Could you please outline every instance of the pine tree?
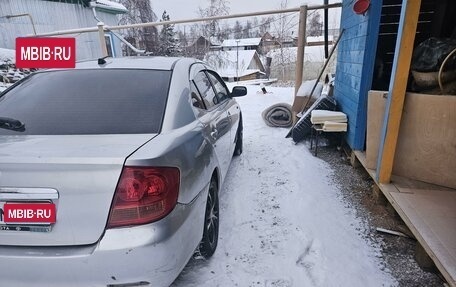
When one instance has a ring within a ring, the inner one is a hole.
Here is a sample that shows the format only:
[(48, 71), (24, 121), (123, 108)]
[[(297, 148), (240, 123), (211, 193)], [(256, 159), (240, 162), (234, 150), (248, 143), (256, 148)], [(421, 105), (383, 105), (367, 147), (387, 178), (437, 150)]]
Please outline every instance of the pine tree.
[[(122, 25), (138, 23), (154, 22), (158, 20), (158, 19), (152, 8), (150, 1), (140, 0), (120, 0), (119, 2), (127, 8), (128, 12), (122, 15), (119, 20), (119, 24)], [(122, 32), (122, 34), (128, 42), (137, 48), (144, 49), (148, 52), (155, 54), (158, 40), (158, 32), (157, 28), (152, 26), (153, 27), (144, 27), (136, 29), (128, 29)], [(123, 52), (128, 56), (131, 51), (125, 47)]]
[[(174, 25), (170, 24), (166, 24), (162, 26), (159, 37), (159, 42), (158, 55), (167, 56), (178, 56), (181, 51), (179, 41), (176, 36), (176, 32), (174, 30)], [(165, 10), (162, 15), (161, 22), (170, 21), (170, 17)]]
[[(230, 10), (229, 6), (229, 2), (226, 0), (208, 0), (209, 6), (204, 8), (200, 7), (198, 13), (201, 18), (206, 18), (210, 17), (228, 15)], [(211, 20), (203, 23), (200, 27), (203, 36), (207, 39), (212, 39), (223, 40), (220, 35), (220, 20)]]

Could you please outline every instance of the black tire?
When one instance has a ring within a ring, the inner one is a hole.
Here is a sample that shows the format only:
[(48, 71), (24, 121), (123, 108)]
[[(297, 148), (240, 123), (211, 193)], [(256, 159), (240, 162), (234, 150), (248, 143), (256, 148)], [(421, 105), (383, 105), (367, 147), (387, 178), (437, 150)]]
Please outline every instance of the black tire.
[(242, 118), (240, 118), (239, 126), (237, 131), (236, 140), (235, 150), (234, 151), (234, 155), (237, 156), (241, 155), (243, 151), (243, 131)]
[(199, 249), (201, 256), (207, 259), (211, 257), (214, 253), (217, 247), (218, 242), (219, 226), (219, 210), (218, 189), (218, 185), (216, 179), (212, 178), (210, 183), (206, 207), (204, 225), (203, 227), (204, 229), (202, 241), (200, 243)]

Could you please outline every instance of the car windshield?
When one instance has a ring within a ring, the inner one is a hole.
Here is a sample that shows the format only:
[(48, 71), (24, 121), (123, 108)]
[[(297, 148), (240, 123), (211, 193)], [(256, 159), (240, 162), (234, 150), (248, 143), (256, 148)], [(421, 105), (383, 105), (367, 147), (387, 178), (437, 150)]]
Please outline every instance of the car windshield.
[(0, 129), (0, 135), (61, 135), (84, 134), (125, 134), (156, 133), (160, 130), (166, 103), (171, 71), (152, 70), (116, 69), (95, 69), (91, 70), (71, 70), (49, 71), (36, 73), (30, 76), (5, 93), (0, 98), (0, 117), (12, 119), (23, 124), (25, 129), (19, 131), (11, 128)]

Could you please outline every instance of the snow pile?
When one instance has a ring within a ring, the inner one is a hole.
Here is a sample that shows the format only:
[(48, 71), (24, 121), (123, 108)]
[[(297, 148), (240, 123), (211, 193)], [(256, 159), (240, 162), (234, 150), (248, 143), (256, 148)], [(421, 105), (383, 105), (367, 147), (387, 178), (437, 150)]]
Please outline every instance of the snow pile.
[(248, 95), (237, 99), (241, 106), (244, 124), (244, 150), (242, 155), (234, 158), (220, 194), (220, 238), (217, 250), (211, 260), (192, 260), (172, 287), (237, 286), (293, 287), (304, 286), (348, 286), (352, 287), (377, 286), (396, 286), (396, 282), (384, 269), (380, 261), (380, 250), (368, 244), (361, 236), (362, 224), (355, 216), (356, 210), (345, 207), (339, 198), (341, 192), (331, 182), (329, 178), (332, 171), (326, 163), (312, 155), (305, 144), (296, 145), (289, 139), (284, 138), (289, 129), (267, 127), (261, 117), (261, 111), (274, 104), (282, 102), (292, 103), (293, 97), (293, 88), (276, 88), (268, 87), (269, 94), (256, 93), (261, 89), (257, 86), (248, 86)]

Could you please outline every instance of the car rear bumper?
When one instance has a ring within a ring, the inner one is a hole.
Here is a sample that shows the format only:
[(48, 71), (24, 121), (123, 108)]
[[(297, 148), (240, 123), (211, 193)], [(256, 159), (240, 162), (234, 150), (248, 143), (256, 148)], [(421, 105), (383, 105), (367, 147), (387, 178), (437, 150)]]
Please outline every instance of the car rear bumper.
[(178, 204), (168, 216), (158, 222), (136, 227), (112, 229), (106, 231), (103, 237), (97, 244), (83, 247), (18, 247), (0, 246), (0, 286), (117, 286), (169, 286), (179, 274), (193, 253), (202, 236), (206, 195), (203, 191), (191, 204), (186, 205)]

